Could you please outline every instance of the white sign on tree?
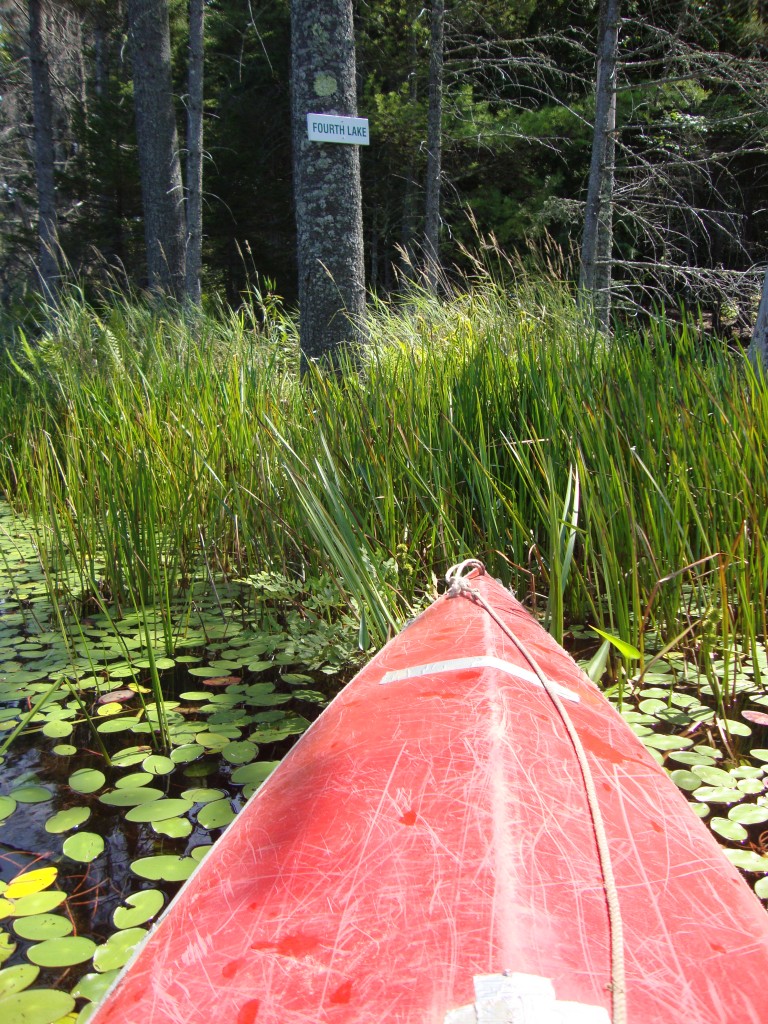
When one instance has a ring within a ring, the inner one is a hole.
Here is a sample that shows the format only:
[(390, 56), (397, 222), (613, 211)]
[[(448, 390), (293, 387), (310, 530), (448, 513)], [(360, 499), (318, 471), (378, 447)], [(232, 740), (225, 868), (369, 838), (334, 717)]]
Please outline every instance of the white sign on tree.
[(338, 143), (357, 145), (369, 145), (369, 123), (367, 118), (308, 113), (307, 118), (308, 139), (312, 141)]

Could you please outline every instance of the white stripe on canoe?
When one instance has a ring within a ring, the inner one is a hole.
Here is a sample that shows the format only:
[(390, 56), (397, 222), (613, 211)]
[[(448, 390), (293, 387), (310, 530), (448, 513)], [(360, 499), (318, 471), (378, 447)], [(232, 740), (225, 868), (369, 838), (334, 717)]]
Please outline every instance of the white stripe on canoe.
[[(494, 656), (475, 656), (439, 661), (387, 672), (380, 680), (380, 685), (428, 675), (478, 668), (493, 668), (543, 689), (543, 684), (535, 673)], [(578, 703), (580, 699), (577, 694), (555, 681), (549, 680), (549, 684), (561, 698)]]

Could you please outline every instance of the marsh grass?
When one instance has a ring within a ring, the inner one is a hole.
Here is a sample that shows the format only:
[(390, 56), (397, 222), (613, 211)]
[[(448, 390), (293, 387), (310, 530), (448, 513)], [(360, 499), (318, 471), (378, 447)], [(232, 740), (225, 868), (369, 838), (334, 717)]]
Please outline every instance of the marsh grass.
[[(17, 333), (0, 376), (0, 484), (12, 503), (32, 518), (52, 590), (59, 598), (129, 609), (159, 608), (163, 637), (146, 638), (170, 654), (176, 641), (171, 610), (202, 566), (210, 577), (243, 577), (264, 567), (300, 580), (328, 568), (361, 617), (361, 632), (379, 645), (435, 587), (435, 578), (463, 557), (476, 556), (545, 616), (558, 638), (570, 624), (590, 622), (639, 649), (645, 662), (664, 646), (681, 646), (719, 686), (718, 704), (727, 704), (731, 663), (765, 642), (768, 575), (768, 390), (741, 356), (704, 337), (692, 319), (673, 323), (660, 314), (641, 330), (618, 330), (611, 346), (587, 329), (564, 286), (522, 278), (505, 288), (486, 278), (447, 301), (414, 292), (399, 306), (376, 304), (371, 314), (370, 346), (331, 376), (314, 367), (300, 378), (295, 326), (277, 305), (254, 296), (238, 311), (186, 314), (117, 299), (96, 308), (74, 291), (64, 303), (52, 328), (33, 344)], [(714, 654), (725, 661), (725, 673), (711, 671)]]

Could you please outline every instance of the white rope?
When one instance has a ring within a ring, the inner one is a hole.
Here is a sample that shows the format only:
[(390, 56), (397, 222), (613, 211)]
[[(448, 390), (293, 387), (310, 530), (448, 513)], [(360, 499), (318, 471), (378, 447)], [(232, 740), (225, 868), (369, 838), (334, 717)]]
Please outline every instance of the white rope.
[(609, 918), (611, 970), (612, 1024), (627, 1024), (623, 924), (617, 888), (604, 821), (591, 768), (583, 745), (568, 711), (553, 685), (523, 642), (519, 640), (465, 576), (465, 572), (477, 569), (482, 575), (487, 571), (479, 560), (469, 559), (449, 569), (446, 577), (449, 597), (463, 596), (480, 605), (509, 638), (537, 676), (558, 712), (576, 754), (584, 784), (597, 847)]

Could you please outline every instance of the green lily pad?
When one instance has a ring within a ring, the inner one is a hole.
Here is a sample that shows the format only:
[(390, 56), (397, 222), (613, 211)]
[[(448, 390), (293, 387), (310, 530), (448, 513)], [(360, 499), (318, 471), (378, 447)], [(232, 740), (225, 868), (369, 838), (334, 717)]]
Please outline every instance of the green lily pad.
[(717, 786), (726, 786), (731, 787), (735, 785), (735, 781), (730, 774), (722, 769), (713, 766), (699, 765), (695, 765), (691, 767), (691, 772), (708, 785)]
[(176, 764), (187, 764), (194, 761), (205, 753), (205, 749), (201, 744), (195, 743), (184, 743), (173, 750), (170, 755), (172, 761)]
[(143, 787), (151, 783), (155, 777), (147, 772), (141, 771), (131, 773), (118, 780), (115, 784), (115, 789), (134, 789)]
[(260, 761), (248, 764), (238, 768), (232, 773), (231, 781), (238, 785), (252, 784), (254, 783), (258, 784), (264, 781), (280, 763), (279, 761)]
[(214, 847), (210, 845), (204, 845), (193, 848), (190, 852), (190, 857), (197, 863), (201, 862)]
[(79, 863), (89, 863), (96, 859), (104, 850), (105, 844), (102, 836), (91, 832), (81, 832), (68, 837), (63, 844), (63, 853), (71, 859)]
[(748, 837), (748, 832), (741, 824), (728, 818), (717, 817), (713, 817), (709, 823), (712, 830), (719, 835), (726, 839), (737, 842), (744, 842)]
[(71, 995), (76, 998), (83, 998), (95, 1003), (101, 1002), (120, 971), (116, 969), (102, 973), (88, 973), (81, 977), (71, 991)]
[(173, 799), (164, 798), (131, 808), (125, 815), (126, 820), (134, 822), (153, 822), (162, 821), (188, 812), (193, 806), (191, 801), (177, 798)]
[(236, 815), (231, 805), (229, 799), (224, 799), (205, 804), (198, 813), (197, 818), (197, 823), (202, 827), (208, 829), (219, 828), (224, 827), (230, 823)]
[(42, 733), (49, 738), (63, 738), (71, 735), (74, 727), (72, 723), (68, 721), (56, 720), (58, 721), (50, 721), (45, 723), (42, 729)]
[(743, 870), (754, 872), (768, 872), (768, 856), (761, 855), (754, 851), (748, 850), (724, 849), (724, 853), (731, 863)]
[(154, 889), (146, 889), (128, 896), (124, 902), (128, 905), (116, 908), (113, 915), (113, 920), (115, 927), (122, 930), (132, 928), (145, 923), (155, 917), (162, 908), (165, 902), (165, 896), (161, 891)]
[(82, 794), (90, 794), (95, 792), (105, 784), (106, 780), (104, 773), (97, 769), (89, 768), (76, 770), (69, 778), (68, 783), (71, 789)]
[(13, 924), (14, 931), (20, 938), (36, 941), (41, 941), (46, 939), (59, 938), (70, 934), (73, 929), (73, 924), (68, 918), (61, 915), (47, 913), (17, 918)]
[(152, 880), (177, 881), (185, 881), (196, 867), (196, 861), (190, 857), (183, 857), (172, 855), (157, 855), (138, 859), (131, 864), (132, 871), (141, 877)]
[(170, 758), (163, 755), (153, 754), (145, 758), (142, 762), (142, 766), (144, 770), (154, 776), (170, 774), (176, 766)]
[(78, 748), (71, 744), (58, 744), (53, 747), (53, 752), (59, 756), (72, 756), (78, 753)]
[(71, 1012), (75, 1005), (74, 997), (66, 993), (50, 989), (36, 989), (10, 994), (0, 998), (0, 1018), (10, 1024), (54, 1024)]
[(702, 786), (693, 793), (694, 799), (701, 802), (722, 803), (736, 803), (741, 801), (743, 796), (738, 789), (728, 787)]
[(17, 801), (11, 796), (4, 795), (0, 797), (0, 822), (1, 822), (8, 818), (15, 810), (17, 806)]
[(185, 790), (180, 794), (182, 798), (190, 800), (194, 803), (205, 804), (221, 798), (226, 795), (224, 791), (219, 789), (202, 787), (198, 787)]
[(128, 807), (136, 807), (163, 798), (164, 794), (162, 790), (146, 786), (133, 789), (116, 789), (99, 796), (99, 801), (109, 806)]
[(15, 951), (17, 947), (17, 943), (14, 942), (11, 935), (5, 931), (0, 931), (0, 964), (4, 963)]
[(36, 785), (27, 785), (11, 791), (10, 796), (19, 803), (33, 804), (44, 802), (51, 799), (52, 795), (51, 791), (42, 786)]
[(744, 722), (727, 719), (717, 719), (718, 723), (725, 728), (728, 733), (733, 736), (738, 736), (747, 737), (751, 735), (752, 731), (751, 727)]
[(172, 818), (151, 822), (154, 833), (178, 839), (187, 837), (192, 833), (193, 827), (192, 823), (187, 817), (172, 817)]
[(693, 791), (699, 788), (702, 780), (691, 772), (683, 769), (677, 769), (670, 773), (672, 779), (679, 788), (688, 791)]
[(91, 814), (90, 808), (83, 806), (79, 806), (60, 811), (51, 816), (45, 823), (45, 830), (50, 833), (62, 833), (78, 827), (86, 822)]
[(768, 749), (762, 748), (753, 748), (750, 752), (751, 756), (756, 759), (761, 761), (768, 762)]
[(258, 749), (256, 745), (248, 741), (242, 741), (229, 743), (221, 750), (222, 757), (232, 764), (241, 765), (252, 762), (258, 753)]
[(648, 747), (663, 751), (680, 750), (692, 746), (694, 741), (689, 738), (676, 735), (655, 734), (643, 737), (643, 743)]
[(151, 752), (151, 748), (147, 746), (132, 746), (124, 749), (112, 756), (112, 762), (115, 767), (128, 767), (144, 761)]
[(30, 916), (48, 913), (66, 901), (66, 893), (58, 890), (45, 890), (40, 892), (36, 892), (14, 900), (14, 917)]
[(60, 968), (75, 965), (91, 959), (96, 948), (96, 943), (87, 937), (79, 936), (69, 936), (61, 938), (49, 939), (29, 948), (26, 955), (30, 961), (42, 967)]
[(677, 750), (669, 753), (669, 759), (677, 763), (692, 765), (701, 764), (714, 765), (714, 758), (711, 757), (695, 750)]
[(754, 889), (757, 896), (762, 899), (768, 899), (768, 875), (759, 878), (755, 884)]
[(34, 982), (39, 974), (39, 967), (29, 964), (23, 964), (0, 970), (0, 998), (9, 994), (22, 991)]
[(93, 964), (96, 971), (102, 973), (115, 970), (124, 966), (130, 958), (134, 949), (147, 935), (147, 931), (142, 928), (134, 927), (129, 929), (120, 930), (112, 934), (107, 942), (96, 948), (93, 957)]
[(742, 803), (730, 809), (727, 817), (733, 821), (745, 824), (756, 824), (768, 821), (768, 806), (757, 804)]

